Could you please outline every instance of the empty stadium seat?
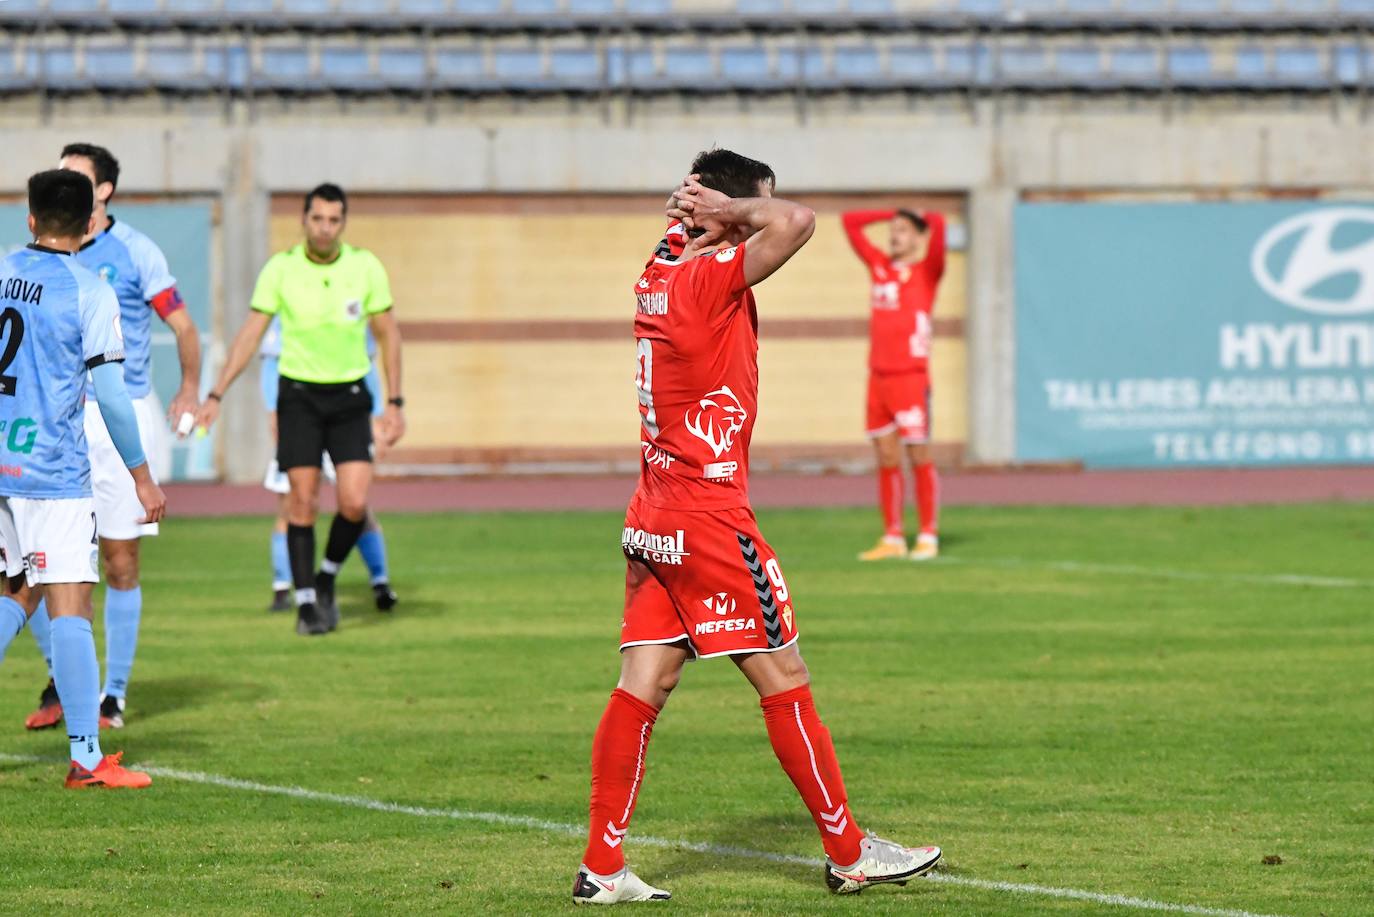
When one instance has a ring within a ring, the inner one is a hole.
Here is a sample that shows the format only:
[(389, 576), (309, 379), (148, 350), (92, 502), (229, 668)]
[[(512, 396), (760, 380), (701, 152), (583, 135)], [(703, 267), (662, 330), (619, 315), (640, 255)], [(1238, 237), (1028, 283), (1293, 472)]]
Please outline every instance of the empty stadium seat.
[(672, 0), (625, 0), (624, 7), (626, 14), (638, 17), (659, 17), (670, 13), (674, 10)]
[(785, 13), (785, 6), (783, 0), (737, 0), (736, 9), (738, 13), (746, 15), (760, 15), (771, 16)]
[(380, 17), (390, 15), (392, 11), (392, 0), (338, 0), (337, 10), (341, 13), (353, 16)]
[(887, 70), (890, 75), (900, 81), (907, 80), (919, 81), (931, 78), (937, 74), (937, 67), (935, 55), (931, 48), (920, 46), (891, 47), (888, 54)]
[(664, 55), (664, 72), (669, 84), (685, 88), (696, 88), (715, 77), (716, 73), (715, 60), (709, 49), (704, 47), (686, 48), (668, 48)]
[(896, 8), (893, 0), (849, 0), (848, 6), (850, 13), (857, 15), (884, 15), (894, 13)]
[(1066, 11), (1085, 17), (1107, 15), (1113, 12), (1114, 0), (1064, 0), (1064, 7)]
[(1012, 81), (1023, 80), (1037, 80), (1047, 76), (1050, 71), (1050, 61), (1044, 49), (1039, 47), (1013, 46), (1000, 49), (997, 60), (999, 71), (1002, 75)]
[(958, 12), (977, 18), (985, 18), (997, 15), (1004, 11), (1004, 0), (957, 0), (957, 7)]
[(728, 84), (743, 87), (758, 86), (771, 81), (772, 75), (771, 65), (767, 51), (761, 47), (733, 47), (720, 50), (720, 67), (721, 75)]
[(1334, 78), (1343, 85), (1348, 86), (1358, 85), (1368, 79), (1366, 70), (1362, 67), (1361, 50), (1358, 46), (1351, 45), (1337, 47), (1333, 53), (1333, 64)]
[(224, 10), (227, 14), (243, 16), (267, 14), (276, 11), (276, 0), (223, 0)]
[(1234, 61), (1234, 74), (1238, 82), (1247, 85), (1255, 85), (1265, 82), (1268, 75), (1269, 67), (1265, 51), (1259, 48), (1247, 47), (1236, 51)]
[(1362, 17), (1374, 16), (1374, 0), (1336, 0), (1336, 9), (1342, 13), (1351, 14)]
[(436, 83), (449, 88), (468, 88), (474, 85), (485, 76), (485, 57), (479, 49), (467, 49), (445, 48), (437, 51), (434, 57), (434, 67)]
[(943, 53), (941, 72), (951, 77), (965, 81), (975, 79), (978, 60), (977, 49), (971, 46), (961, 46), (959, 47), (947, 47)]
[(1202, 85), (1212, 80), (1212, 65), (1211, 54), (1206, 47), (1198, 47), (1169, 48), (1166, 60), (1168, 74), (1175, 83), (1183, 86)]
[(801, 49), (796, 46), (779, 48), (775, 52), (775, 72), (780, 79), (795, 83), (801, 75)]
[(510, 11), (518, 15), (530, 17), (546, 17), (551, 16), (559, 12), (559, 0), (511, 0)]
[(449, 0), (395, 0), (397, 14), (408, 17), (431, 17), (443, 14), (449, 9)]
[(1151, 19), (1161, 16), (1167, 8), (1169, 0), (1120, 0), (1119, 8), (1121, 12)]
[(355, 92), (374, 90), (381, 88), (381, 80), (374, 74), (369, 53), (365, 48), (327, 47), (320, 51), (320, 75), (324, 83), (330, 88), (338, 91)]
[(286, 0), (281, 11), (295, 21), (306, 20), (331, 15), (334, 10), (334, 0)]
[(1132, 87), (1156, 86), (1160, 81), (1161, 69), (1160, 53), (1154, 48), (1144, 47), (1114, 49), (1108, 59), (1108, 71), (1112, 82), (1119, 86)]
[(1054, 70), (1059, 77), (1076, 85), (1092, 85), (1102, 76), (1102, 55), (1096, 47), (1084, 46), (1058, 49), (1054, 56)]
[(15, 53), (16, 49), (7, 45), (0, 44), (0, 92), (6, 92), (27, 89), (34, 84), (37, 73), (37, 53), (31, 50)]
[(379, 49), (377, 56), (377, 67), (379, 80), (389, 88), (400, 89), (419, 89), (425, 87), (428, 82), (426, 54), (423, 49), (412, 47), (399, 47)]
[(29, 14), (39, 11), (43, 0), (5, 0), (0, 6), (0, 21), (9, 16), (15, 16), (19, 14)]
[(549, 56), (549, 79), (563, 88), (596, 89), (600, 88), (602, 81), (602, 57), (595, 49), (556, 49)]
[(1274, 76), (1280, 82), (1288, 86), (1300, 88), (1320, 88), (1330, 84), (1331, 78), (1322, 55), (1318, 49), (1309, 47), (1280, 47), (1274, 51), (1273, 68)]
[(254, 83), (285, 91), (298, 90), (303, 91), (312, 88), (309, 83), (312, 70), (312, 64), (308, 49), (301, 47), (273, 47), (262, 50), (254, 78)]
[(599, 16), (608, 16), (614, 13), (616, 6), (615, 0), (569, 0), (567, 10), (574, 15), (587, 18)]
[(856, 85), (871, 84), (877, 82), (882, 73), (881, 61), (877, 50), (871, 46), (849, 46), (836, 48), (833, 55), (833, 72), (836, 78), (847, 85)]
[(642, 85), (654, 79), (658, 73), (658, 65), (656, 57), (652, 50), (643, 48), (637, 48), (625, 53), (625, 74), (627, 82), (631, 85)]
[(130, 13), (135, 14), (144, 14), (160, 12), (160, 0), (107, 0), (107, 8), (111, 13), (120, 14)]
[(98, 14), (104, 11), (101, 0), (48, 0), (48, 9), (50, 13), (61, 15), (80, 14)]
[(791, 10), (795, 13), (807, 16), (832, 16), (841, 12), (843, 8), (842, 0), (791, 0)]
[(64, 47), (45, 47), (39, 53), (40, 70), (47, 85), (59, 89), (76, 89), (79, 83), (79, 73), (75, 48), (68, 46)]
[(155, 45), (148, 48), (145, 55), (144, 72), (150, 84), (162, 88), (190, 90), (208, 87), (210, 83), (203, 67), (199, 65), (197, 52), (194, 47), (187, 45)]
[(533, 87), (543, 82), (544, 68), (543, 54), (537, 49), (502, 49), (496, 51), (492, 56), (493, 71), (499, 82), (507, 86)]
[(470, 17), (494, 17), (503, 12), (503, 0), (454, 0), (454, 9), (460, 15)]

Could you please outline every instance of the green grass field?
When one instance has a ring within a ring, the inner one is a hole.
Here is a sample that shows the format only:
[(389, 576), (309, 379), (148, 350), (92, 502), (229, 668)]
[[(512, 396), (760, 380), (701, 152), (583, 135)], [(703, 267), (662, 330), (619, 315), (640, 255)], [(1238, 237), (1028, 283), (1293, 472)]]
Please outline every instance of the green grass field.
[[(943, 845), (948, 879), (1044, 886), (1267, 914), (1374, 914), (1374, 519), (1369, 506), (1230, 509), (951, 509), (945, 516), (947, 557), (934, 564), (863, 567), (851, 559), (875, 534), (871, 510), (761, 513), (761, 525), (785, 563), (821, 712), (835, 737), (854, 809), (867, 828), (911, 842)], [(343, 578), (344, 629), (327, 639), (296, 638), (290, 617), (267, 615), (265, 520), (172, 520), (145, 552), (145, 617), (126, 730), (104, 740), (138, 763), (419, 807), (498, 813), (580, 826), (585, 816), (589, 740), (614, 679), (622, 587), (619, 514), (398, 515), (385, 519), (402, 606), (392, 618), (372, 612), (356, 557)], [(583, 840), (565, 831), (405, 813), (163, 777), (142, 794), (63, 791), (65, 743), (60, 733), (25, 734), (21, 724), (41, 688), (44, 670), (27, 634), (19, 635), (0, 671), (0, 914), (210, 914), (543, 913), (564, 911)], [(936, 880), (832, 899), (816, 867), (634, 844), (634, 834), (820, 858), (816, 831), (770, 752), (755, 696), (728, 660), (693, 663), (656, 730), (628, 851), (639, 873), (675, 892), (673, 903), (637, 907), (675, 913), (1023, 915), (1148, 913), (1138, 908)]]

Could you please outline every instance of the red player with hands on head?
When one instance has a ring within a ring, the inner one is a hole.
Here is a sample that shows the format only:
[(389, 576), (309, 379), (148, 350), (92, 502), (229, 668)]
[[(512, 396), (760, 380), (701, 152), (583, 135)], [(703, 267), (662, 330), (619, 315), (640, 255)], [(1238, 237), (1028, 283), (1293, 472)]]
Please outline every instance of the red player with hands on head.
[(622, 671), (593, 739), (588, 843), (572, 889), (577, 905), (668, 899), (669, 893), (646, 884), (626, 866), (624, 844), (641, 787), (653, 727), (689, 658), (728, 656), (758, 693), (772, 749), (817, 824), (827, 855), (824, 880), (832, 891), (849, 894), (878, 883), (903, 883), (932, 869), (942, 855), (937, 847), (908, 848), (861, 831), (850, 808), (835, 749), (812, 700), (809, 674), (800, 654), (794, 603), (776, 554), (763, 538), (749, 504), (747, 486), (749, 447), (758, 406), (757, 313), (751, 289), (785, 264), (812, 237), (815, 216), (809, 208), (772, 197), (775, 176), (769, 166), (724, 149), (699, 154), (689, 177), (668, 202), (668, 217), (675, 221), (633, 286), (642, 462), (638, 488), (628, 508), (621, 542), (628, 566), (621, 640)]
[[(886, 530), (876, 546), (858, 556), (863, 561), (908, 557), (904, 528), (904, 481), (902, 465), (902, 445), (913, 468), (920, 529), (915, 547), (909, 555), (912, 560), (930, 560), (938, 555), (938, 480), (930, 449), (931, 430), (929, 366), (933, 333), (932, 310), (945, 265), (946, 231), (944, 215), (933, 211), (921, 213), (905, 210), (848, 211), (841, 218), (851, 246), (870, 271), (871, 299), (869, 378), (867, 400), (867, 434), (875, 444), (879, 482), (879, 501)], [(883, 220), (889, 223), (889, 252), (884, 252), (869, 240), (864, 227)]]

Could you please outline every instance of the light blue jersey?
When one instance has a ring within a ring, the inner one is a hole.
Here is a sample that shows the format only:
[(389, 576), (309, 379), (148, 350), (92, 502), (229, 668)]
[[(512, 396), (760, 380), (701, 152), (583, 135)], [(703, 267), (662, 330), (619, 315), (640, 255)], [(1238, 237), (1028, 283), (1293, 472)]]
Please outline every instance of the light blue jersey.
[(90, 469), (84, 429), (84, 406), (87, 371), (97, 366), (125, 359), (119, 308), (113, 289), (69, 254), (32, 245), (0, 260), (0, 410), (0, 495), (31, 498), (66, 499), (91, 496)]
[(78, 261), (114, 288), (120, 308), (127, 357), (124, 367), (125, 384), (131, 398), (142, 398), (151, 392), (151, 349), (152, 321), (155, 313), (150, 303), (158, 294), (175, 286), (176, 280), (170, 273), (164, 253), (149, 238), (126, 224), (112, 219), (108, 229), (87, 242), (76, 255)]

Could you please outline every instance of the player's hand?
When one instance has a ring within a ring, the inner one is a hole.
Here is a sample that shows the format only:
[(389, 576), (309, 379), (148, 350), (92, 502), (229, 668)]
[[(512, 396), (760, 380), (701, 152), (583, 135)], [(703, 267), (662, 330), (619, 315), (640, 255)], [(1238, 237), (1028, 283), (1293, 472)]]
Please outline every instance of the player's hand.
[(166, 503), (166, 496), (159, 486), (147, 475), (135, 478), (137, 496), (145, 512), (144, 518), (140, 520), (138, 524), (154, 524), (160, 522), (165, 515)]
[(207, 398), (200, 406), (195, 415), (195, 426), (208, 431), (218, 418), (220, 411), (220, 400), (216, 398)]
[(389, 448), (395, 445), (405, 435), (406, 425), (403, 410), (395, 405), (389, 405), (381, 421), (383, 429), (385, 445)]
[(703, 248), (714, 244), (722, 239), (730, 225), (729, 208), (733, 199), (723, 193), (701, 185), (697, 174), (687, 177), (673, 195), (667, 213), (670, 218), (679, 219), (694, 234), (696, 247)]
[(190, 434), (192, 427), (183, 429), (182, 416), (190, 415), (194, 419), (200, 408), (196, 390), (183, 387), (172, 400), (167, 415), (169, 423), (179, 439), (183, 439)]

